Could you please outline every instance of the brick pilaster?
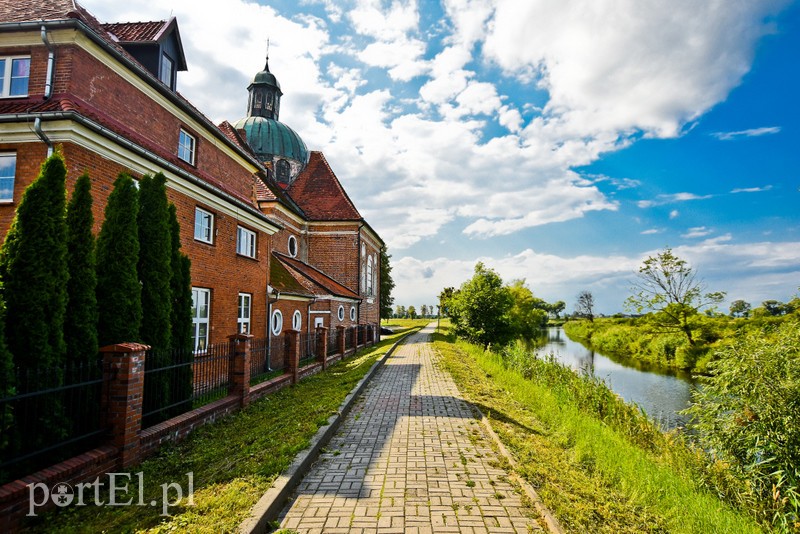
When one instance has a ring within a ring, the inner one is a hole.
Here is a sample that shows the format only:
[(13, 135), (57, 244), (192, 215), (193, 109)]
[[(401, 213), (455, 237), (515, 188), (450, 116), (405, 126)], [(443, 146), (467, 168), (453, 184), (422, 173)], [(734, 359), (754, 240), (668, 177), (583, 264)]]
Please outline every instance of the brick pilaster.
[(250, 341), (254, 336), (242, 333), (238, 333), (228, 337), (232, 345), (232, 360), (229, 366), (231, 393), (240, 399), (240, 404), (243, 408), (249, 404), (250, 379), (251, 373), (250, 361), (251, 357), (251, 350)]
[(119, 451), (118, 467), (123, 470), (140, 462), (142, 406), (144, 382), (145, 352), (151, 347), (136, 343), (124, 343), (102, 347), (99, 352), (103, 355), (104, 378), (101, 404), (104, 423), (111, 429), (111, 442)]
[(328, 331), (327, 327), (318, 326), (316, 330), (317, 352), (317, 356), (318, 360), (322, 363), (322, 368), (323, 370), (327, 369), (327, 353)]
[(286, 330), (287, 342), (287, 348), (288, 370), (291, 375), (293, 384), (296, 384), (299, 380), (300, 345), (300, 332), (296, 330)]
[(343, 359), (345, 357), (346, 347), (346, 327), (339, 325), (337, 329), (339, 337), (338, 336), (339, 351)]

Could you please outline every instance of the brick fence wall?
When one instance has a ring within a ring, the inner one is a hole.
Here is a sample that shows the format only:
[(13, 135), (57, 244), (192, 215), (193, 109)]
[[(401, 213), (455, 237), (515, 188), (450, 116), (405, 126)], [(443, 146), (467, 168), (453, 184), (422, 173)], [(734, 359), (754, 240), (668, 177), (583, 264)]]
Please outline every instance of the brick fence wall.
[[(142, 404), (144, 384), (146, 345), (127, 343), (102, 348), (104, 378), (101, 411), (104, 422), (111, 431), (106, 444), (17, 480), (0, 486), (0, 532), (15, 532), (24, 526), (25, 516), (29, 513), (31, 485), (43, 484), (49, 488), (60, 482), (74, 486), (80, 483), (88, 483), (111, 472), (125, 472), (156, 452), (163, 444), (182, 440), (195, 429), (230, 414), (260, 398), (297, 382), (304, 377), (325, 370), (327, 366), (355, 352), (356, 347), (345, 350), (344, 341), (346, 335), (356, 338), (355, 328), (340, 327), (340, 345), (338, 353), (326, 355), (328, 328), (319, 328), (317, 334), (316, 361), (300, 369), (300, 332), (292, 330), (285, 332), (289, 340), (288, 362), (284, 374), (256, 385), (250, 386), (250, 343), (253, 335), (237, 334), (230, 336), (232, 348), (228, 367), (230, 387), (228, 396), (148, 428), (142, 430)], [(373, 339), (364, 338), (360, 347), (378, 342), (378, 325), (372, 325)], [(56, 506), (50, 499), (47, 503), (36, 509), (37, 514)]]

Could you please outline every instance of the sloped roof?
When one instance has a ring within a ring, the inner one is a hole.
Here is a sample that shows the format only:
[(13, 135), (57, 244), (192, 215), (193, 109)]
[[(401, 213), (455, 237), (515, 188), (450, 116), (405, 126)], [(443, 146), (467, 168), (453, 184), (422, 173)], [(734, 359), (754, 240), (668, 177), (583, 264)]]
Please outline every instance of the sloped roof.
[(298, 281), (304, 285), (307, 289), (311, 289), (317, 295), (331, 295), (339, 297), (357, 300), (362, 300), (359, 295), (337, 281), (315, 268), (301, 261), (277, 252), (273, 252), (273, 257), (279, 262), (285, 265)]
[(295, 277), (284, 264), (279, 261), (270, 261), (270, 285), (280, 293), (311, 298), (315, 296), (313, 292), (305, 288)]
[(169, 21), (150, 21), (148, 22), (131, 22), (105, 23), (101, 25), (105, 30), (117, 37), (119, 41), (126, 42), (157, 41), (166, 29)]
[(321, 152), (317, 151), (311, 151), (308, 163), (305, 168), (286, 190), (287, 194), (293, 199), (304, 212), (310, 220), (321, 221), (344, 221), (361, 220), (362, 218), (335, 175)]

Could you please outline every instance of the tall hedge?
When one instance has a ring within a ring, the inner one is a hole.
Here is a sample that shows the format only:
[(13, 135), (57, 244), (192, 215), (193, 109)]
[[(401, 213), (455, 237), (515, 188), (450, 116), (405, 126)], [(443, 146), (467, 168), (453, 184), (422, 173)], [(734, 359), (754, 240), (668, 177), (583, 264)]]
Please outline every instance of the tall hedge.
[(171, 259), (172, 263), (171, 293), (172, 301), (172, 344), (175, 349), (193, 350), (192, 343), (192, 317), (191, 313), (192, 303), (191, 278), (191, 262), (187, 255), (181, 252), (180, 227), (177, 217), (177, 211), (174, 204), (169, 204), (169, 212), (172, 253)]
[(137, 220), (138, 210), (138, 191), (132, 178), (127, 174), (121, 173), (115, 182), (105, 210), (105, 218), (97, 242), (97, 301), (99, 313), (98, 320), (98, 341), (101, 347), (106, 345), (140, 340), (139, 333), (142, 316), (141, 289), (138, 277), (139, 237)]
[[(6, 305), (5, 324), (6, 342), (17, 366), (22, 369), (55, 368), (63, 363), (66, 351), (63, 333), (66, 308), (68, 273), (66, 256), (65, 189), (66, 167), (62, 156), (57, 152), (42, 163), (39, 176), (26, 190), (17, 209), (17, 213), (0, 252), (0, 277), (2, 281), (2, 295)], [(56, 372), (48, 381), (55, 382), (41, 386), (54, 386), (60, 384), (60, 375)]]
[(64, 333), (68, 360), (74, 362), (89, 362), (97, 357), (98, 348), (97, 327), (98, 316), (96, 292), (97, 280), (95, 254), (95, 240), (92, 230), (94, 222), (92, 211), (91, 179), (85, 173), (77, 179), (73, 193), (67, 208), (67, 262), (70, 276), (67, 288), (67, 310)]
[(159, 173), (154, 176), (146, 175), (139, 181), (139, 200), (138, 223), (139, 245), (138, 274), (141, 285), (142, 320), (140, 331), (141, 340), (156, 350), (169, 350), (171, 346), (171, 337), (172, 299), (171, 295), (172, 257), (171, 229), (168, 202), (166, 195), (166, 177)]

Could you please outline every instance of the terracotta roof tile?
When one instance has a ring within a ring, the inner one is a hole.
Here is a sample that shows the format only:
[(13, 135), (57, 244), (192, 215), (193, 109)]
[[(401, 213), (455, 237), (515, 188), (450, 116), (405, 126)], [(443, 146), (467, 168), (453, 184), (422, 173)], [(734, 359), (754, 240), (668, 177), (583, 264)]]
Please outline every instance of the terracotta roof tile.
[(313, 297), (314, 293), (306, 288), (288, 269), (284, 264), (279, 261), (270, 261), (270, 285), (276, 290), (281, 293), (302, 296)]
[(311, 151), (309, 162), (303, 171), (287, 189), (287, 193), (307, 215), (310, 220), (325, 221), (352, 220), (361, 220), (362, 218), (328, 164), (323, 154), (317, 151)]
[(359, 295), (337, 281), (315, 268), (301, 261), (273, 251), (273, 258), (277, 259), (287, 267), (289, 271), (294, 273), (296, 278), (299, 276), (307, 282), (304, 285), (308, 288), (315, 289), (314, 293), (321, 296), (326, 295), (333, 295), (338, 297), (361, 300)]
[(169, 23), (169, 21), (152, 21), (148, 22), (131, 22), (109, 23), (102, 24), (102, 28), (119, 39), (119, 41), (124, 42), (156, 41), (162, 32)]

